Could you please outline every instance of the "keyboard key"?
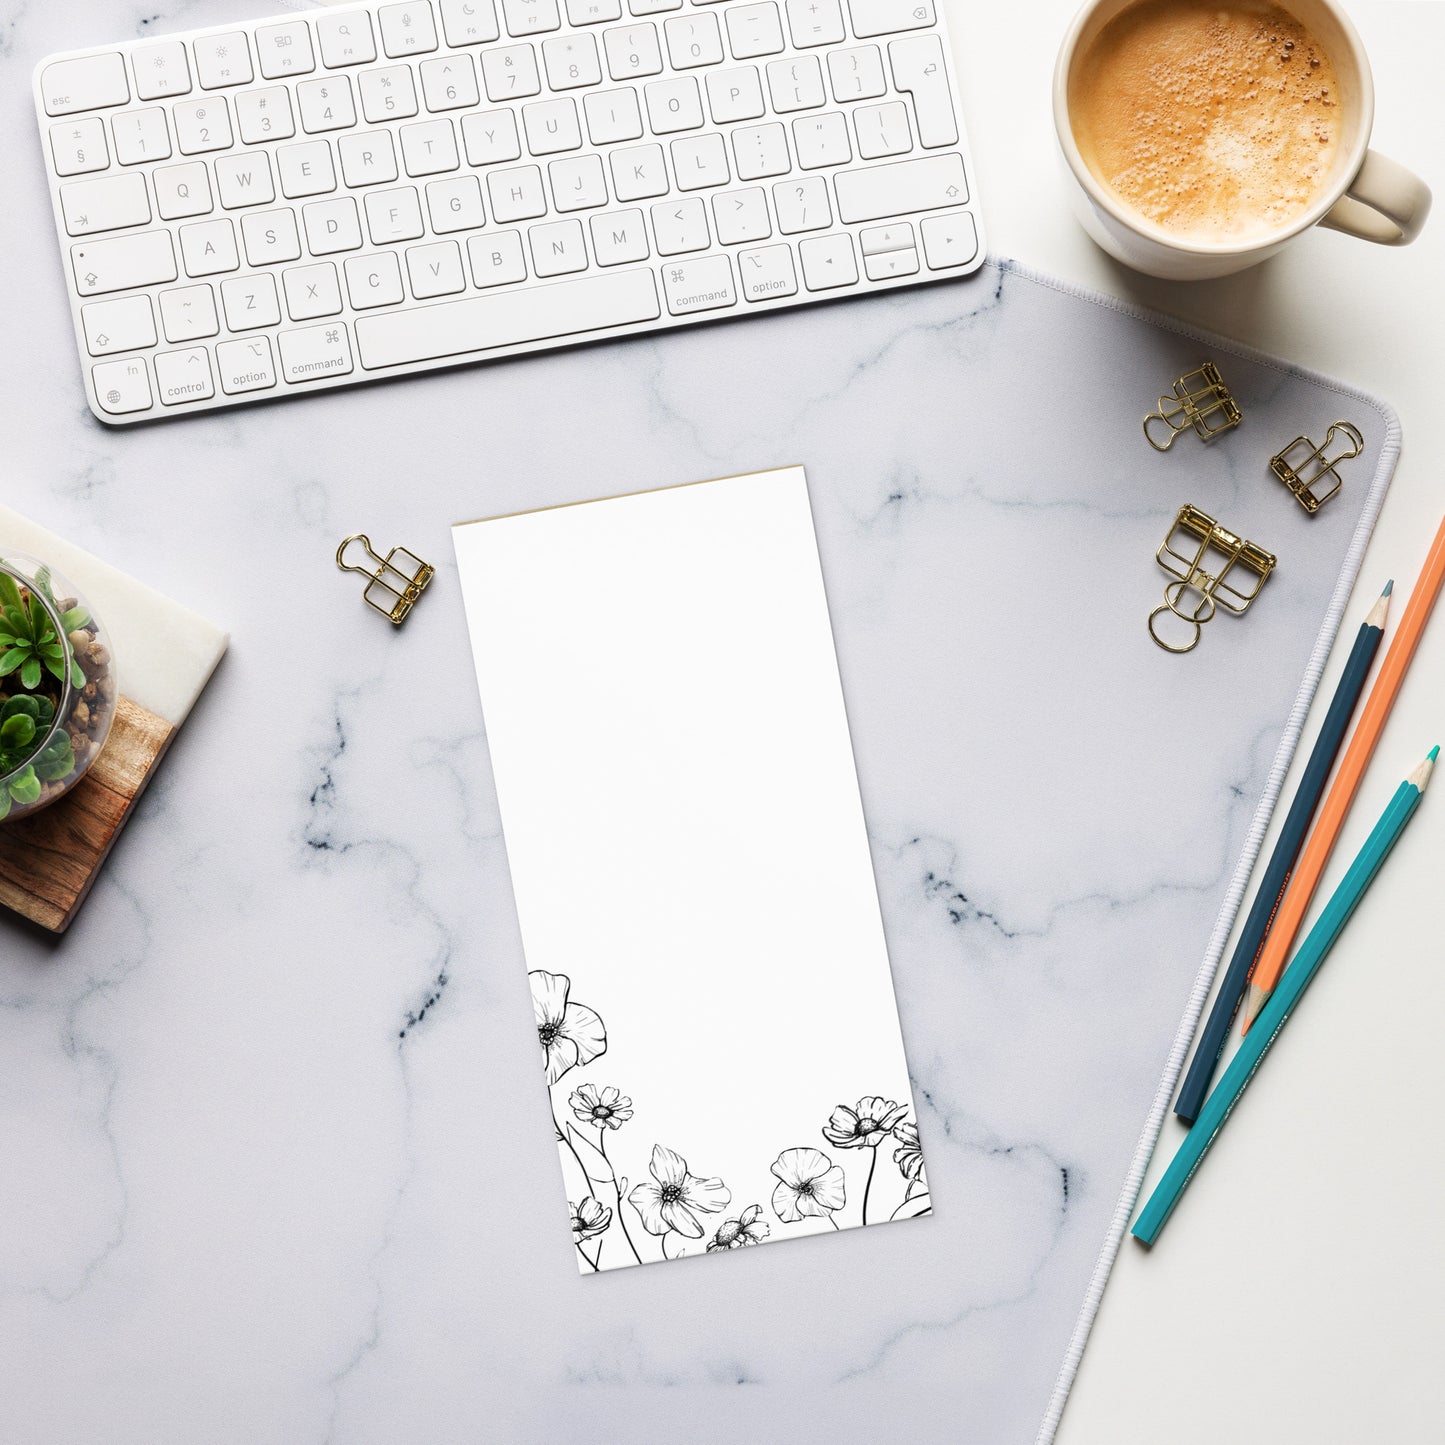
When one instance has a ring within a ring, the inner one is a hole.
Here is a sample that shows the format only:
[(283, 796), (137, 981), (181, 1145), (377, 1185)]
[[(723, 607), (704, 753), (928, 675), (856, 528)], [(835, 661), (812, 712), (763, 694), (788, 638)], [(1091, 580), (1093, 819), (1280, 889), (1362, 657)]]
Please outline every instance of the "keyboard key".
[(549, 87), (556, 92), (599, 84), (602, 78), (599, 58), (595, 39), (590, 33), (553, 37), (542, 44), (543, 60)]
[(158, 353), (154, 359), (158, 393), (162, 404), (172, 406), (191, 401), (208, 399), (214, 396), (214, 386), (208, 350), (202, 345), (181, 350)]
[(777, 5), (770, 3), (730, 6), (726, 13), (730, 52), (735, 60), (740, 60), (779, 53), (785, 48)]
[(853, 158), (845, 115), (837, 111), (814, 116), (796, 119), (792, 122), (794, 144), (800, 168), (810, 170), (829, 165), (845, 164)]
[(580, 221), (569, 219), (530, 228), (528, 238), (533, 260), (534, 273), (539, 277), (548, 277), (586, 270), (588, 262), (583, 230)]
[(191, 81), (185, 45), (179, 41), (169, 41), (140, 47), (132, 51), (131, 60), (136, 82), (136, 95), (139, 100), (147, 101), (187, 94), (191, 89)]
[(277, 384), (272, 350), (269, 338), (262, 336), (220, 343), (216, 348), (216, 362), (222, 391), (228, 394), (237, 394), (268, 389)]
[(466, 283), (459, 246), (453, 240), (434, 244), (409, 248), (406, 253), (407, 266), (412, 294), (419, 300), (464, 291)]
[(147, 410), (153, 403), (148, 370), (143, 358), (102, 363), (92, 368), (92, 382), (99, 405), (108, 413), (118, 415)]
[(761, 126), (736, 128), (732, 133), (736, 172), (739, 179), (748, 180), (784, 174), (791, 169), (785, 129), (780, 123), (769, 123)]
[(865, 272), (869, 280), (877, 281), (916, 274), (920, 268), (916, 249), (910, 247), (871, 255), (865, 254), (864, 261)]
[(624, 81), (660, 73), (663, 68), (656, 27), (648, 23), (606, 30), (603, 36), (610, 76), (615, 81)]
[(628, 0), (629, 11), (634, 16), (642, 16), (652, 14), (682, 9), (682, 0)]
[(501, 0), (505, 24), (509, 35), (517, 38), (558, 30), (561, 24), (556, 0)]
[(384, 52), (390, 58), (435, 51), (438, 44), (432, 9), (427, 0), (410, 0), (412, 2), (382, 6), (378, 12)]
[(170, 234), (164, 230), (132, 233), (114, 238), (83, 242), (71, 247), (71, 258), (77, 291), (83, 296), (137, 288), (176, 279), (177, 270)]
[(360, 318), (356, 323), (357, 342), (362, 365), (371, 370), (630, 325), (659, 317), (655, 279), (649, 270), (627, 270), (561, 281), (524, 290), (464, 298), (413, 311), (398, 311)]
[(646, 260), (650, 255), (643, 213), (635, 208), (592, 216), (589, 221), (594, 254), (600, 266), (608, 266)]
[(154, 346), (158, 340), (150, 298), (142, 294), (94, 303), (82, 307), (82, 322), (88, 350), (91, 355), (98, 356)]
[(342, 301), (336, 269), (331, 262), (286, 269), (281, 273), (288, 314), (292, 320), (305, 320), (334, 315), (342, 309)]
[(330, 325), (282, 331), (278, 336), (283, 378), (287, 383), (296, 384), (325, 377), (350, 373), (353, 367), (349, 336), (345, 323), (336, 322)]
[(326, 68), (341, 68), (375, 61), (377, 54), (370, 16), (364, 11), (354, 11), (337, 15), (318, 14), (314, 16), (322, 63)]
[(178, 148), (182, 154), (195, 154), (230, 148), (234, 144), (228, 108), (224, 96), (216, 95), (203, 100), (179, 103), (171, 108)]
[(913, 228), (909, 222), (899, 222), (892, 225), (865, 229), (860, 233), (858, 239), (860, 248), (865, 257), (899, 249), (914, 249), (916, 244)]
[(589, 137), (594, 146), (641, 138), (643, 131), (637, 94), (631, 87), (617, 90), (591, 93), (584, 98), (584, 109), (586, 116)]
[(433, 232), (438, 234), (478, 228), (484, 224), (485, 216), (479, 180), (475, 175), (463, 175), (458, 177), (429, 183), (426, 187), (427, 208)]
[(910, 36), (890, 42), (888, 47), (890, 63), (897, 89), (912, 94), (920, 144), (927, 149), (956, 144), (960, 136), (951, 96), (941, 39), (936, 33)]
[(644, 94), (650, 125), (654, 134), (665, 134), (701, 127), (704, 122), (702, 107), (696, 80), (689, 75), (651, 83), (644, 86)]
[(859, 157), (865, 159), (876, 159), (908, 152), (913, 149), (907, 107), (904, 103), (895, 101), (883, 105), (858, 107), (854, 111), (854, 121), (857, 134)]
[(612, 151), (609, 158), (613, 176), (614, 193), (619, 201), (629, 201), (665, 195), (669, 188), (666, 167), (661, 147), (656, 143)]
[(445, 39), (449, 46), (462, 47), (500, 38), (493, 0), (441, 0), (441, 10)]
[(471, 238), (468, 242), (468, 255), (475, 283), (480, 289), (524, 280), (527, 274), (520, 233), (514, 229)]
[(170, 137), (164, 109), (155, 107), (141, 110), (119, 113), (112, 117), (112, 130), (117, 161), (123, 165), (132, 165), (168, 159), (172, 154)]
[(587, 154), (579, 157), (557, 160), (549, 163), (548, 176), (555, 210), (561, 213), (593, 208), (607, 204), (609, 199), (602, 160), (597, 154)]
[(725, 254), (672, 261), (662, 268), (662, 274), (669, 311), (675, 316), (725, 308), (736, 304), (730, 262)]
[(494, 220), (504, 222), (541, 217), (547, 212), (540, 168), (534, 166), (512, 168), (488, 172), (487, 181), (491, 212)]
[(109, 157), (103, 121), (94, 116), (75, 121), (67, 121), (49, 126), (49, 136), (55, 171), (61, 177), (108, 169)]
[(887, 89), (880, 52), (877, 46), (865, 46), (830, 52), (828, 59), (829, 74), (835, 100), (840, 103), (884, 96)]
[(180, 227), (179, 238), (184, 266), (187, 276), (200, 277), (235, 270), (240, 264), (232, 221), (226, 218), (215, 219)]
[(823, 291), (856, 284), (858, 276), (851, 238), (846, 232), (828, 236), (806, 239), (799, 244), (799, 251), (805, 286), (812, 291)]
[(664, 27), (670, 63), (674, 69), (679, 70), (720, 63), (724, 57), (722, 41), (716, 15), (705, 11), (701, 13), (675, 17), (665, 22)]
[(212, 287), (204, 284), (167, 290), (160, 293), (159, 298), (164, 336), (169, 343), (176, 344), (213, 336), (219, 332), (219, 321)]
[(399, 131), (404, 169), (409, 176), (418, 177), (458, 169), (459, 159), (452, 122), (446, 118), (401, 127)]
[(344, 264), (347, 292), (353, 309), (361, 310), (402, 302), (405, 298), (399, 263), (396, 254), (387, 250), (369, 255), (348, 258)]
[(840, 220), (846, 224), (902, 215), (963, 204), (968, 198), (962, 158), (955, 152), (858, 170), (836, 172), (833, 177)]
[(739, 252), (737, 261), (743, 299), (753, 302), (794, 295), (798, 289), (791, 248), (784, 243), (758, 249)]
[(469, 114), (462, 119), (463, 139), (468, 165), (479, 166), (518, 159), (522, 155), (514, 111), (503, 109)]
[(795, 48), (801, 49), (828, 44), (841, 44), (846, 37), (839, 0), (786, 0), (786, 12), (790, 34)]
[(533, 156), (542, 156), (579, 148), (583, 142), (574, 101), (567, 97), (522, 106), (522, 116), (528, 149)]
[(308, 25), (303, 21), (289, 23), (262, 27), (255, 32), (255, 44), (263, 78), (270, 79), (311, 73), (316, 68)]
[(926, 217), (920, 224), (926, 259), (929, 269), (940, 270), (968, 264), (976, 257), (978, 250), (976, 223), (972, 215), (965, 211), (950, 215)]
[(385, 130), (373, 130), (339, 137), (338, 148), (344, 184), (350, 187), (357, 188), (396, 180), (399, 173), (391, 133)]
[(147, 224), (151, 219), (151, 210), (144, 178), (140, 173), (130, 172), (117, 175), (67, 183), (60, 187), (60, 200), (68, 234), (77, 236)]
[(123, 56), (116, 51), (53, 62), (44, 68), (40, 80), (41, 96), (47, 115), (56, 116), (109, 107), (126, 103), (131, 98)]
[(423, 62), (420, 68), (423, 98), (428, 111), (434, 113), (475, 106), (480, 100), (475, 69), (470, 55), (462, 54), (455, 56), (446, 56)]
[(370, 124), (378, 124), (387, 120), (408, 118), (418, 113), (418, 104), (410, 66), (394, 66), (360, 73), (359, 81), (364, 119)]
[(688, 191), (725, 184), (731, 179), (724, 140), (718, 132), (676, 140), (671, 143), (673, 169), (679, 190)]
[(173, 220), (208, 214), (214, 209), (207, 166), (200, 162), (158, 168), (152, 174), (159, 214), (163, 220)]
[(236, 209), (259, 204), (269, 204), (275, 200), (275, 190), (268, 157), (265, 151), (251, 151), (217, 158), (214, 164), (216, 181), (221, 205), (224, 209)]
[(794, 234), (812, 230), (825, 229), (833, 223), (827, 183), (822, 177), (810, 176), (777, 183), (772, 187), (774, 204), (780, 231), (785, 234)]
[(294, 211), (282, 208), (274, 210), (247, 214), (241, 218), (243, 242), (248, 264), (252, 266), (260, 266), (299, 259), (301, 252), (298, 228)]
[(279, 147), (275, 153), (283, 195), (289, 198), (299, 198), (328, 193), (336, 189), (336, 180), (330, 145), (326, 140)]
[(237, 332), (279, 324), (281, 316), (274, 279), (268, 272), (225, 280), (221, 286), (222, 303), (228, 329)]
[(349, 79), (345, 74), (321, 79), (302, 82), (296, 86), (296, 96), (303, 130), (310, 134), (348, 128), (355, 125), (357, 118)]
[(371, 192), (365, 199), (368, 231), (373, 245), (386, 246), (421, 237), (424, 233), (419, 197), (415, 188), (405, 187), (381, 192)]
[(622, 19), (622, 9), (621, 0), (566, 0), (566, 8), (570, 24), (577, 26), (584, 26)]
[(932, 0), (848, 0), (854, 35), (861, 39), (891, 32), (912, 30), (931, 26), (936, 22)]
[(360, 248), (362, 244), (360, 221), (355, 200), (348, 195), (336, 199), (312, 203), (302, 207), (302, 221), (306, 237), (307, 248), (314, 257)]
[(719, 125), (747, 119), (755, 119), (765, 114), (760, 77), (756, 67), (743, 67), (720, 72), (710, 72), (706, 79), (710, 112), (714, 123)]
[(765, 193), (761, 188), (752, 187), (717, 194), (711, 198), (719, 243), (729, 245), (769, 238), (772, 233)]
[(202, 89), (208, 90), (249, 83), (254, 79), (247, 35), (241, 30), (199, 37), (193, 42), (197, 79)]
[(802, 56), (787, 60), (771, 62), (766, 67), (768, 84), (775, 111), (785, 113), (824, 105), (826, 99), (820, 67), (816, 56)]
[(249, 144), (286, 139), (296, 134), (289, 93), (284, 87), (268, 87), (252, 91), (238, 93), (235, 98), (238, 126), (243, 142)]
[(704, 203), (700, 198), (691, 197), (653, 206), (651, 210), (654, 236), (659, 255), (668, 256), (704, 250), (712, 243)]
[(489, 100), (499, 102), (540, 94), (541, 86), (534, 49), (530, 44), (489, 49), (482, 54), (482, 68), (485, 87)]

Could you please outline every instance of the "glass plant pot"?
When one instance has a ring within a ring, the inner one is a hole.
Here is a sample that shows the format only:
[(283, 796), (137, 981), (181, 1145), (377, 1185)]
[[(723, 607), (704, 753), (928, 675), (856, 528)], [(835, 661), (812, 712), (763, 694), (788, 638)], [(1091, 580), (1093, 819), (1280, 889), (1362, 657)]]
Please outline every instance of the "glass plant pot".
[(6, 549), (0, 541), (0, 825), (16, 821), (56, 801), (77, 784), (97, 758), (109, 734), (119, 694), (109, 639), (86, 601), (64, 577), (33, 557)]

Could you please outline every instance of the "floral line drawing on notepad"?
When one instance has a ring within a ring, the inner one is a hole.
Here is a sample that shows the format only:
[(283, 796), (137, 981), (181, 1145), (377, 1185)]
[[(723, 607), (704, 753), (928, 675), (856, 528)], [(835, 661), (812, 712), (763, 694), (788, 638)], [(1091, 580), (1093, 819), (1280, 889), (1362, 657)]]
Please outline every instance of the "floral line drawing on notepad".
[[(666, 1143), (652, 1141), (645, 1168), (635, 1180), (620, 1172), (607, 1146), (635, 1117), (634, 1101), (616, 1085), (566, 1078), (608, 1054), (608, 1032), (596, 1010), (571, 998), (571, 977), (536, 969), (529, 974), (539, 1041), (550, 1092), (565, 1079), (567, 1119), (551, 1097), (551, 1116), (566, 1175), (574, 1165), (582, 1188), (574, 1200), (569, 1176), (568, 1203), (574, 1247), (588, 1269), (600, 1273), (609, 1238), (608, 1269), (618, 1263), (617, 1252), (625, 1250), (633, 1263), (645, 1263), (641, 1242), (653, 1258), (677, 1259), (706, 1238), (703, 1253), (720, 1253), (778, 1239), (757, 1200), (714, 1223), (734, 1199), (722, 1178), (693, 1172), (689, 1159)], [(834, 1229), (928, 1214), (930, 1206), (917, 1125), (907, 1120), (908, 1106), (877, 1095), (864, 1095), (854, 1106), (838, 1103), (818, 1132), (825, 1143), (841, 1152), (838, 1160), (809, 1143), (783, 1149), (770, 1164), (772, 1212), (784, 1226), (823, 1220)], [(874, 1199), (879, 1152), (889, 1147), (904, 1188), (902, 1201), (884, 1217)], [(849, 1170), (864, 1175), (861, 1190), (850, 1188)], [(856, 1219), (845, 1217), (857, 1200)]]

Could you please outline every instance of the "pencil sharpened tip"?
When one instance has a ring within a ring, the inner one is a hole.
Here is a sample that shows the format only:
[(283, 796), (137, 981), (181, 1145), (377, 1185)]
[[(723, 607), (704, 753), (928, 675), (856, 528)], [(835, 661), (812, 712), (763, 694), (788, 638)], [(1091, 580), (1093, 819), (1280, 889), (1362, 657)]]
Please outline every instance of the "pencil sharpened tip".
[(1439, 745), (1435, 745), (1427, 756), (1427, 760), (1433, 764), (1438, 759), (1439, 751)]
[(1387, 597), (1392, 596), (1393, 586), (1393, 579), (1389, 579), (1386, 584), (1381, 595)]

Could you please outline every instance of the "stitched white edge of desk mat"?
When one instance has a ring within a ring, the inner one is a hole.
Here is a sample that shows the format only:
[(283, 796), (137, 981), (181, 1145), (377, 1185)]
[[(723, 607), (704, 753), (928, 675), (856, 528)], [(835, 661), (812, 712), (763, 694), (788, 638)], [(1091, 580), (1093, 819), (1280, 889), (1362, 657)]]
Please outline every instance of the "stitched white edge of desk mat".
[(1379, 461), (1276, 753), (1170, 1051), (1071, 1335), (1035, 1443), (1049, 1445), (1055, 1434), (1109, 1278), (1208, 996), (1324, 669), (1358, 577), (1364, 556), (1401, 452), (1401, 425), (1393, 407), (1375, 396), (1323, 374), (1137, 304), (1066, 283), (1007, 258), (988, 257), (984, 265), (1201, 342), (1213, 349), (1304, 379), (1374, 409), (1384, 421), (1385, 435)]

